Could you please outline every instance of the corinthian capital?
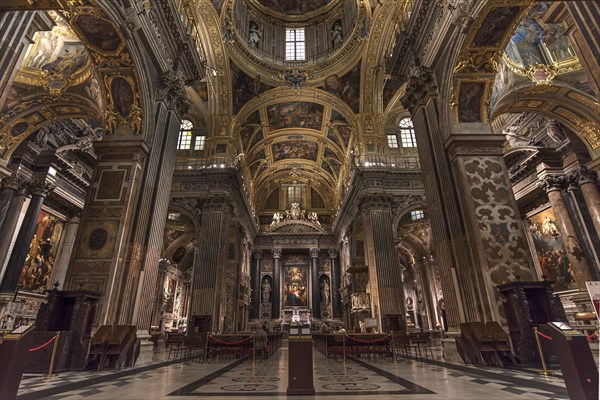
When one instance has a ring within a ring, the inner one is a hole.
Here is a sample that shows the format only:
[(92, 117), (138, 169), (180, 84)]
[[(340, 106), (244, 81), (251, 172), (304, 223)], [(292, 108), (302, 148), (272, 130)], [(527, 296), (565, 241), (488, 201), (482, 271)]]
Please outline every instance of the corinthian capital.
[(275, 248), (273, 249), (272, 250), (272, 257), (276, 259), (281, 258), (282, 253), (282, 249)]
[(422, 66), (414, 67), (414, 69), (408, 80), (406, 92), (401, 100), (403, 107), (413, 113), (419, 105), (423, 104), (428, 98), (437, 95), (437, 86), (432, 71)]
[(56, 188), (57, 184), (55, 179), (38, 179), (33, 181), (28, 184), (29, 192), (33, 195), (38, 195), (44, 197), (48, 195)]
[(565, 177), (556, 175), (551, 175), (545, 177), (541, 182), (541, 187), (547, 192), (558, 190), (562, 190), (565, 186), (566, 182)]
[(159, 77), (157, 93), (157, 99), (165, 102), (167, 108), (172, 109), (181, 117), (188, 111), (191, 106), (191, 102), (187, 97), (184, 87), (184, 83), (182, 75), (175, 71), (169, 71), (164, 73)]
[(319, 256), (319, 249), (317, 248), (311, 248), (309, 251), (311, 259), (312, 258), (318, 258)]
[(588, 170), (586, 167), (582, 167), (574, 174), (577, 178), (579, 185), (589, 183), (593, 183), (598, 181), (598, 174), (597, 172)]

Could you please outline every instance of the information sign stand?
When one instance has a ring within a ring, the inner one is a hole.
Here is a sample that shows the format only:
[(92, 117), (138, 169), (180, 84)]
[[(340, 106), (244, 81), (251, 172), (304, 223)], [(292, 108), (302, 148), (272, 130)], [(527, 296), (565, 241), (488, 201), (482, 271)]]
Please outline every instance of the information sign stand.
[(23, 373), (29, 362), (31, 357), (29, 350), (30, 344), (27, 335), (34, 329), (34, 325), (25, 325), (17, 328), (0, 339), (0, 358), (1, 362), (0, 373), (0, 399), (11, 399), (16, 398)]
[(546, 325), (549, 327), (548, 332), (553, 341), (555, 351), (558, 357), (560, 366), (569, 396), (573, 400), (577, 400), (598, 399), (599, 374), (588, 343), (587, 338), (585, 335), (566, 324), (561, 322), (552, 322)]
[(313, 379), (312, 336), (311, 338), (310, 327), (290, 326), (289, 343), (289, 355), (288, 359), (289, 367), (287, 395), (314, 395), (315, 391)]

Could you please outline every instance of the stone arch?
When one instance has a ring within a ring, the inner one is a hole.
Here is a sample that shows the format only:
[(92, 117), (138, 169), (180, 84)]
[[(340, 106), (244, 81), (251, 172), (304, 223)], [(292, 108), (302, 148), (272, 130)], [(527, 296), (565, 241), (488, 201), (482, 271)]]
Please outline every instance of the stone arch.
[[(149, 74), (143, 61), (143, 55), (139, 50), (143, 46), (137, 46), (136, 40), (129, 32), (125, 32), (120, 28), (126, 24), (109, 2), (99, 1), (93, 5), (77, 6), (65, 10), (60, 8), (56, 10), (76, 34), (91, 56), (93, 66), (99, 78), (101, 92), (107, 99), (105, 115), (98, 115), (98, 111), (90, 106), (82, 105), (82, 101), (88, 102), (90, 99), (67, 92), (58, 94), (51, 91), (48, 95), (40, 96), (27, 102), (19, 102), (13, 110), (9, 110), (0, 121), (0, 132), (6, 133), (22, 120), (31, 119), (28, 124), (30, 128), (17, 135), (2, 135), (7, 138), (0, 145), (3, 159), (8, 159), (13, 150), (35, 130), (44, 125), (34, 113), (58, 107), (57, 103), (65, 107), (80, 108), (81, 112), (72, 114), (87, 120), (92, 116), (92, 120), (114, 134), (117, 125), (126, 124), (126, 133), (133, 130), (135, 134), (142, 134), (142, 125), (152, 124), (149, 101), (144, 101), (143, 93), (151, 93)], [(128, 108), (126, 115), (119, 115), (111, 91), (116, 92), (114, 80), (129, 83), (132, 93), (131, 102), (127, 104)], [(104, 39), (100, 40), (90, 28), (95, 25), (97, 29), (103, 28)], [(23, 109), (27, 109), (31, 113), (25, 114)], [(143, 91), (141, 84), (147, 89)]]
[(558, 121), (576, 134), (586, 146), (591, 155), (600, 155), (600, 133), (597, 128), (600, 124), (599, 106), (589, 95), (567, 86), (543, 85), (545, 86), (531, 86), (516, 88), (508, 92), (499, 99), (491, 114), (493, 118), (505, 113), (518, 112), (528, 112), (542, 114)]

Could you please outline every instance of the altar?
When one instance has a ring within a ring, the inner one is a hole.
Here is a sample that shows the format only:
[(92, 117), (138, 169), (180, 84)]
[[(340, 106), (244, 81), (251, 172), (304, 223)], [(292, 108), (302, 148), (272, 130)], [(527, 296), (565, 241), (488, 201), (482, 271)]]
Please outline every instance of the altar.
[(311, 324), (312, 320), (312, 311), (308, 308), (283, 308), (283, 324), (289, 324), (299, 322), (303, 325)]

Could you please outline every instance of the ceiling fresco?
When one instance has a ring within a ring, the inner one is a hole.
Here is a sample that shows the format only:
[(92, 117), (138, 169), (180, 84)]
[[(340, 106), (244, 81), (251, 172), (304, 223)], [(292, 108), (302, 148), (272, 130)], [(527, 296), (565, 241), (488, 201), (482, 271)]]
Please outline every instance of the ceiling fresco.
[(318, 143), (305, 140), (303, 135), (291, 135), (287, 137), (291, 139), (291, 140), (276, 143), (272, 145), (272, 153), (274, 162), (294, 158), (299, 158), (315, 162), (317, 161)]
[(329, 76), (324, 80), (323, 89), (341, 99), (352, 108), (355, 113), (359, 111), (360, 89), (360, 64), (359, 64), (349, 72), (341, 77), (335, 74)]
[(251, 78), (238, 68), (235, 64), (231, 63), (231, 75), (233, 91), (233, 111), (237, 114), (244, 105), (253, 98), (258, 96), (268, 90), (274, 87), (260, 82), (260, 75), (257, 75), (257, 78)]
[(487, 14), (475, 36), (473, 41), (473, 45), (483, 47), (489, 46), (490, 47), (498, 45), (504, 36), (508, 27), (511, 25), (521, 10), (521, 6), (515, 6), (511, 7), (500, 7), (496, 8)]
[(331, 2), (331, 0), (304, 0), (300, 1), (296, 0), (258, 0), (258, 2), (268, 9), (291, 15), (299, 15), (317, 10)]
[(287, 128), (307, 128), (321, 130), (323, 123), (323, 116), (324, 106), (320, 104), (304, 102), (289, 102), (276, 104), (268, 107), (267, 112), (270, 131)]

